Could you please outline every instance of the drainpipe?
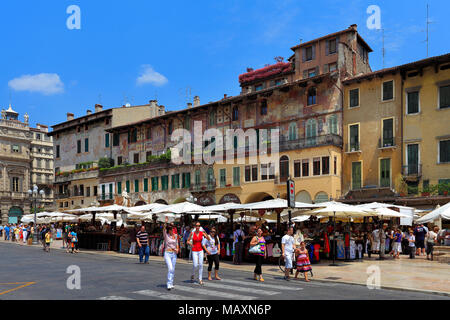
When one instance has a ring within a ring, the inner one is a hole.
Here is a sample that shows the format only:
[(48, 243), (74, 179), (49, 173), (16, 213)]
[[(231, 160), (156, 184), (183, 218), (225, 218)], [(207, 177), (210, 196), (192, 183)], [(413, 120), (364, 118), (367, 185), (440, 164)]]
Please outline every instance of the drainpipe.
[[(338, 87), (334, 81), (333, 84), (340, 92), (341, 96), (341, 123), (340, 121), (341, 127), (342, 147), (341, 152), (341, 170), (342, 169), (343, 165), (344, 149), (343, 129), (344, 129), (343, 123), (344, 121), (344, 93), (342, 89), (339, 86)], [(341, 195), (343, 191), (343, 184), (342, 179), (343, 181), (342, 170), (341, 171), (340, 187)], [(338, 82), (340, 79), (340, 71), (338, 74)]]
[(403, 111), (404, 111), (403, 107), (404, 97), (404, 81), (403, 76), (401, 71), (400, 70), (401, 84), (401, 104), (400, 108), (401, 112), (400, 119), (400, 134), (401, 140), (400, 138), (401, 150), (401, 169), (400, 167), (401, 172), (399, 173), (403, 174), (402, 173), (404, 162), (403, 157), (404, 153), (403, 138), (403, 119), (404, 115)]

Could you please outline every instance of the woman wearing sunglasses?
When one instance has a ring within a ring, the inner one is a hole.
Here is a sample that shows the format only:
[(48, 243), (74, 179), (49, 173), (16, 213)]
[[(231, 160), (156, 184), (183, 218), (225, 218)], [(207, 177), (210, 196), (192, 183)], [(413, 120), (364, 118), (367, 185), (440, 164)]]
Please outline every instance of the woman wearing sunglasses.
[(201, 230), (201, 226), (199, 222), (196, 222), (194, 231), (190, 234), (188, 242), (192, 245), (193, 273), (191, 277), (191, 281), (194, 282), (195, 278), (196, 269), (199, 268), (199, 284), (203, 286), (202, 275), (203, 271), (203, 267), (204, 253), (202, 245), (203, 239), (212, 240), (206, 233)]
[(178, 237), (176, 233), (174, 233), (174, 228), (173, 224), (167, 225), (168, 219), (166, 216), (166, 223), (163, 228), (164, 244), (164, 259), (166, 263), (168, 268), (167, 283), (167, 289), (170, 290), (174, 288), (173, 283), (174, 278), (176, 261), (179, 250)]
[(215, 266), (215, 280), (222, 280), (218, 275), (219, 267), (219, 262), (220, 242), (215, 227), (213, 227), (210, 232), (210, 240), (203, 239), (203, 247), (207, 255), (208, 265), (208, 280), (211, 281), (212, 279), (211, 275), (213, 262)]

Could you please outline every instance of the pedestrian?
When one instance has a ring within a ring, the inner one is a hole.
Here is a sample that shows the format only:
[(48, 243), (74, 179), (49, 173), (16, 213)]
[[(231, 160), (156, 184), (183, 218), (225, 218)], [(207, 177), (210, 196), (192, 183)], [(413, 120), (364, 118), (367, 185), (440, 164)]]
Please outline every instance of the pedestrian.
[(421, 255), (425, 255), (425, 237), (427, 233), (426, 229), (425, 229), (423, 224), (421, 224), (417, 226), (414, 231), (416, 251), (416, 255), (421, 256)]
[(71, 246), (71, 253), (78, 253), (79, 251), (78, 242), (78, 238), (77, 233), (75, 229), (71, 229), (69, 233), (70, 240)]
[(410, 259), (414, 259), (415, 257), (416, 250), (415, 247), (415, 242), (416, 238), (415, 237), (414, 232), (411, 228), (409, 231), (409, 235), (407, 235), (407, 239), (409, 244), (409, 253)]
[[(427, 260), (433, 260), (433, 257), (434, 245), (437, 244), (437, 235), (439, 231), (439, 227), (437, 226), (436, 225), (433, 229), (433, 231), (429, 231), (426, 236), (427, 244), (427, 248), (426, 252), (427, 256)], [(431, 255), (431, 259), (430, 257)]]
[(10, 239), (10, 226), (11, 225), (7, 224), (4, 229), (5, 233), (4, 235), (4, 239), (5, 241), (9, 241)]
[(43, 250), (45, 251), (46, 249), (45, 238), (45, 234), (49, 231), (46, 226), (47, 225), (43, 225), (43, 226), (40, 233), (41, 241), (41, 242), (43, 246)]
[(285, 261), (285, 274), (284, 279), (289, 282), (290, 271), (291, 271), (293, 267), (294, 247), (294, 243), (295, 241), (293, 235), (293, 227), (289, 227), (286, 235), (283, 236), (282, 241), (282, 255)]
[(262, 275), (262, 266), (264, 259), (267, 255), (265, 238), (262, 236), (263, 232), (261, 228), (258, 228), (256, 232), (258, 233), (252, 238), (252, 239), (250, 243), (251, 249), (256, 246), (260, 247), (259, 248), (258, 252), (254, 253), (254, 254), (256, 258), (256, 265), (254, 271), (254, 279), (258, 281), (264, 282), (264, 279)]
[(15, 225), (14, 232), (14, 240), (15, 242), (19, 242), (20, 233), (20, 229), (18, 225)]
[[(148, 244), (148, 234), (144, 225), (141, 225), (141, 230), (137, 233), (136, 238), (137, 243), (139, 248), (139, 259), (140, 263), (143, 263), (148, 264), (150, 251)], [(144, 254), (145, 256), (145, 261), (144, 258)]]
[(215, 280), (221, 280), (218, 274), (219, 268), (219, 263), (220, 243), (216, 228), (212, 226), (210, 234), (210, 240), (204, 239), (202, 244), (205, 251), (207, 255), (208, 267), (208, 280), (211, 281), (212, 279), (211, 275), (213, 263), (215, 268)]
[(233, 235), (235, 253), (233, 261), (234, 264), (239, 265), (242, 263), (243, 249), (245, 234), (240, 225), (237, 225)]
[(131, 246), (130, 244), (129, 254), (135, 254), (136, 252), (136, 247), (137, 243), (136, 240), (136, 236), (138, 231), (136, 226), (133, 226), (130, 231), (130, 238)]
[(392, 246), (392, 251), (389, 253), (394, 256), (392, 257), (399, 259), (399, 256), (401, 252), (402, 238), (403, 238), (401, 230), (398, 228), (396, 228), (394, 235), (393, 233)]
[(23, 243), (26, 244), (28, 235), (28, 231), (27, 227), (29, 226), (23, 226), (23, 231), (22, 229), (23, 237)]
[(210, 236), (201, 230), (201, 224), (198, 222), (196, 222), (194, 231), (190, 234), (188, 242), (192, 245), (193, 273), (192, 271), (191, 282), (194, 282), (195, 280), (196, 269), (198, 269), (198, 273), (199, 285), (203, 285), (202, 277), (203, 269), (204, 253), (202, 245), (203, 238), (210, 240)]
[(52, 234), (50, 230), (45, 234), (45, 251), (48, 252), (50, 251), (50, 247), (52, 238)]
[(297, 254), (298, 254), (297, 259), (297, 270), (295, 276), (296, 280), (297, 278), (299, 273), (303, 273), (304, 275), (305, 281), (307, 282), (311, 281), (308, 278), (307, 273), (311, 271), (312, 269), (309, 258), (308, 250), (306, 248), (306, 244), (303, 240), (300, 245), (300, 248), (296, 250)]
[(373, 230), (372, 233), (371, 238), (372, 236), (372, 241), (371, 252), (375, 254), (379, 252), (380, 248), (380, 238), (379, 236), (380, 230), (377, 228)]
[(167, 290), (174, 288), (173, 283), (175, 272), (175, 268), (177, 257), (179, 251), (178, 236), (173, 232), (174, 227), (171, 223), (168, 227), (167, 225), (168, 217), (166, 217), (166, 223), (163, 228), (164, 244), (164, 259), (168, 268), (167, 281)]
[(381, 229), (379, 234), (380, 240), (380, 258), (378, 258), (382, 260), (385, 259), (386, 247), (387, 229), (388, 225), (389, 224), (385, 223), (382, 225), (382, 229)]
[(189, 237), (191, 233), (191, 229), (189, 225), (188, 224), (185, 228), (183, 236), (183, 242), (184, 246), (183, 258), (189, 258), (190, 256), (190, 247), (188, 243)]
[(0, 225), (0, 239), (3, 235), (3, 231), (4, 227), (3, 225)]

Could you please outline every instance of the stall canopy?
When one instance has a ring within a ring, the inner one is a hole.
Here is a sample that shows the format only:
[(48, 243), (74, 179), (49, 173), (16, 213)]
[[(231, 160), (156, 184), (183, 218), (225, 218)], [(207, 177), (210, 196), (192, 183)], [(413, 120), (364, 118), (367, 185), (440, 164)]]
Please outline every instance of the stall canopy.
[(96, 206), (90, 207), (77, 209), (71, 210), (66, 211), (72, 213), (77, 213), (96, 212), (114, 212), (122, 211), (130, 208), (122, 206), (115, 204), (113, 205), (112, 205), (101, 207), (94, 207)]
[[(282, 209), (286, 209), (288, 208), (288, 204), (287, 200), (276, 198), (278, 199), (274, 199), (258, 202), (245, 204), (241, 206), (242, 209), (253, 210), (261, 210)], [(299, 202), (295, 202), (295, 207), (299, 209), (302, 208), (306, 209), (311, 208), (316, 208), (316, 206), (312, 204), (303, 203)]]
[(417, 223), (428, 223), (440, 218), (442, 219), (446, 219), (450, 220), (450, 202), (434, 210), (422, 217), (417, 220)]
[(134, 213), (147, 213), (155, 210), (164, 208), (168, 206), (168, 205), (157, 203), (151, 203), (153, 204), (149, 204), (138, 206), (126, 208), (123, 210), (131, 214)]
[(199, 218), (199, 220), (215, 220), (219, 223), (223, 223), (228, 221), (228, 219), (224, 216), (217, 214), (212, 214), (210, 215), (201, 215)]
[(373, 216), (377, 216), (377, 214), (374, 210), (370, 209), (364, 209), (357, 206), (354, 206), (332, 201), (330, 202), (324, 202), (313, 206), (318, 207), (322, 207), (320, 208), (306, 211), (301, 214), (306, 215), (310, 215), (338, 217), (358, 217)]
[(411, 216), (410, 215), (403, 213), (390, 209), (386, 206), (385, 205), (387, 204), (375, 203), (377, 202), (373, 203), (359, 205), (355, 206), (363, 209), (367, 209), (375, 211), (379, 217), (394, 218), (408, 218)]
[(183, 203), (174, 204), (163, 207), (162, 208), (153, 210), (152, 213), (165, 213), (186, 214), (202, 214), (211, 212), (209, 211), (208, 211), (206, 207), (195, 204), (188, 202), (181, 202)]

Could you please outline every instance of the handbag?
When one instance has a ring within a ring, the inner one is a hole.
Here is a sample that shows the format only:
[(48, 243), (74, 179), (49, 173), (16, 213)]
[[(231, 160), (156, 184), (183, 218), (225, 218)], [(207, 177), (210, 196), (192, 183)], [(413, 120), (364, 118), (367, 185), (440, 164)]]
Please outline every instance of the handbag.
[(263, 253), (261, 249), (260, 244), (256, 244), (258, 245), (253, 246), (249, 249), (249, 253), (254, 254), (261, 254)]

